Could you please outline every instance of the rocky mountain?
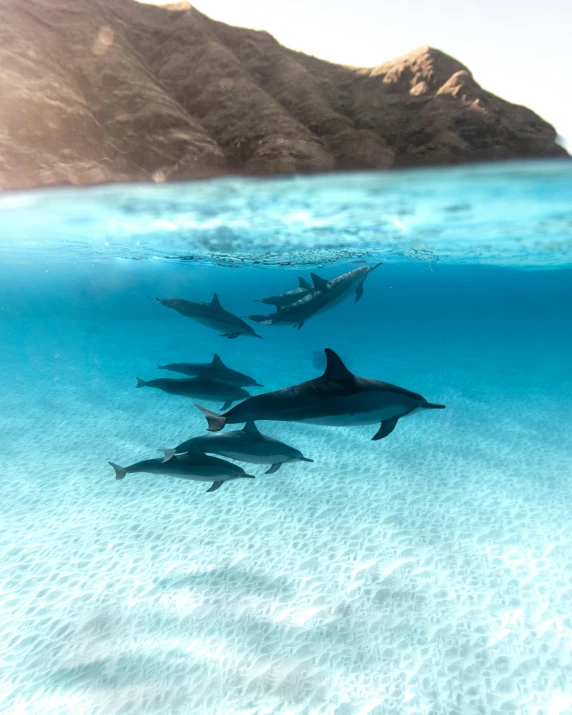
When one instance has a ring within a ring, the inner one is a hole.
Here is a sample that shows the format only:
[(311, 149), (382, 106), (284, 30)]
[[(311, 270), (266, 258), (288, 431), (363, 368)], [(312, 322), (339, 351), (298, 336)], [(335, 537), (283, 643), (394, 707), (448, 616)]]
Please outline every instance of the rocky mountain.
[(462, 63), (428, 46), (373, 68), (356, 68), (336, 65), (287, 49), (267, 33), (232, 27), (210, 19), (187, 4), (158, 7), (122, 0), (2, 0), (0, 14), (0, 190), (63, 183), (84, 184), (127, 179), (160, 181), (228, 172), (265, 173), (410, 166), (516, 158), (567, 156), (557, 143), (554, 129), (529, 109), (509, 103), (482, 89)]

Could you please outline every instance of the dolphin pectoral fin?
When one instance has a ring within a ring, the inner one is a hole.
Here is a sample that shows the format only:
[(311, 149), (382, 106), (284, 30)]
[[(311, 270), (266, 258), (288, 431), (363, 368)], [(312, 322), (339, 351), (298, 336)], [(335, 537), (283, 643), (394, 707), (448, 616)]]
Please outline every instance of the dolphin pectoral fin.
[(269, 469), (264, 473), (267, 474), (272, 474), (278, 471), (281, 465), (281, 463), (273, 463)]
[(382, 439), (386, 437), (394, 430), (396, 425), (398, 421), (398, 418), (391, 418), (393, 419), (382, 420), (380, 428), (377, 433), (373, 436), (372, 440), (376, 441)]
[(357, 287), (356, 292), (355, 302), (358, 302), (361, 298), (363, 296), (364, 286), (363, 282)]
[(225, 482), (221, 481), (214, 481), (210, 488), (206, 490), (206, 493), (213, 492), (220, 488), (223, 484)]
[(219, 336), (224, 337), (231, 339), (235, 339), (241, 334), (239, 333), (229, 333), (231, 334), (226, 333), (228, 334), (222, 334)]
[(234, 400), (229, 400), (225, 402), (222, 407), (223, 410), (227, 410), (231, 407)]

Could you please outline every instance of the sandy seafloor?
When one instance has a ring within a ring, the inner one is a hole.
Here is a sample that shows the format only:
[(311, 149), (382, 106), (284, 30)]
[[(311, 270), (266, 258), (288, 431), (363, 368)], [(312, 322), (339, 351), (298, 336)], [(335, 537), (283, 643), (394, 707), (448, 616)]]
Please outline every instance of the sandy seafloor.
[[(293, 285), (299, 272), (132, 263), (87, 267), (19, 267), (2, 271), (0, 373), (2, 456), (0, 555), (0, 712), (15, 715), (254, 715), (302, 713), (346, 715), (428, 713), (439, 715), (572, 713), (572, 273), (419, 265), (385, 266), (368, 279), (361, 303), (349, 302), (299, 330), (264, 328), (265, 340), (227, 340), (145, 299), (146, 294), (207, 299), (215, 287), (224, 305), (243, 315), (261, 306), (249, 300)], [(209, 359), (214, 351), (273, 390), (316, 376), (310, 352), (328, 346), (351, 359), (355, 373), (397, 383), (448, 407), (403, 420), (387, 440), (371, 442), (377, 427), (333, 428), (260, 422), (262, 431), (300, 448), (315, 464), (287, 464), (273, 476), (252, 465), (258, 479), (232, 482), (210, 495), (203, 484), (140, 473), (116, 482), (108, 460), (127, 465), (203, 431), (205, 421), (189, 401), (152, 390), (135, 390), (135, 376), (155, 377), (154, 363)], [(335, 266), (318, 271), (329, 277), (354, 266)]]

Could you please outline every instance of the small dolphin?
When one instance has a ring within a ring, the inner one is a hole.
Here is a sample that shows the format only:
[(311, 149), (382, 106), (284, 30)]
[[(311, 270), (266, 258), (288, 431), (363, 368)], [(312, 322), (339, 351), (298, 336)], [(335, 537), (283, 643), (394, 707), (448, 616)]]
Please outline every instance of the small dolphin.
[(251, 386), (264, 387), (255, 381), (252, 377), (227, 367), (223, 362), (219, 355), (215, 353), (213, 359), (210, 363), (179, 363), (157, 366), (157, 369), (173, 371), (193, 377), (197, 376), (201, 373), (206, 377), (210, 377), (218, 382), (239, 387)]
[(209, 431), (219, 431), (227, 424), (234, 424), (251, 421), (268, 420), (288, 421), (324, 425), (349, 426), (382, 423), (372, 440), (383, 439), (393, 431), (399, 419), (420, 410), (429, 409), (444, 409), (444, 405), (430, 403), (421, 395), (387, 383), (356, 376), (348, 370), (334, 350), (326, 348), (327, 368), (321, 377), (288, 388), (251, 397), (233, 408), (223, 415), (219, 415), (197, 405), (207, 418)]
[(162, 378), (145, 381), (138, 377), (136, 388), (149, 387), (157, 388), (168, 393), (185, 397), (191, 397), (214, 401), (224, 401), (223, 409), (227, 409), (236, 401), (250, 397), (249, 393), (242, 388), (222, 383), (200, 373), (197, 378), (184, 378), (180, 379), (170, 378)]
[(254, 332), (253, 328), (240, 318), (222, 308), (216, 293), (214, 293), (212, 301), (208, 303), (197, 302), (180, 299), (170, 299), (150, 298), (169, 308), (174, 309), (182, 315), (218, 331), (223, 331), (220, 336), (234, 339), (241, 335), (245, 335), (259, 338), (263, 337)]
[(165, 455), (164, 462), (170, 460), (175, 454), (179, 454), (196, 451), (218, 455), (239, 461), (256, 464), (271, 464), (270, 468), (264, 473), (268, 474), (276, 472), (283, 463), (297, 460), (307, 462), (313, 462), (313, 460), (303, 456), (300, 451), (284, 443), (260, 433), (254, 422), (247, 422), (243, 430), (234, 430), (220, 435), (208, 435), (192, 438), (182, 443), (173, 449), (162, 449)]
[(256, 302), (273, 305), (278, 309), (291, 304), (297, 301), (304, 295), (314, 290), (312, 285), (302, 277), (298, 277), (299, 287), (283, 294), (280, 294), (255, 301)]
[(224, 482), (241, 478), (255, 478), (254, 475), (248, 474), (239, 466), (221, 459), (201, 454), (190, 454), (179, 457), (175, 457), (165, 464), (162, 459), (151, 459), (138, 462), (125, 468), (111, 462), (108, 463), (114, 468), (118, 480), (123, 479), (127, 473), (143, 473), (164, 474), (190, 480), (212, 482), (212, 486), (206, 492), (213, 492), (220, 488)]
[(370, 266), (363, 266), (331, 280), (324, 279), (313, 273), (310, 274), (313, 280), (314, 288), (313, 292), (308, 292), (295, 302), (278, 309), (275, 313), (268, 315), (249, 315), (250, 319), (263, 325), (294, 325), (299, 329), (304, 325), (305, 321), (319, 313), (331, 309), (354, 292), (356, 302), (363, 296), (363, 287), (365, 280), (371, 271), (378, 267), (381, 263)]

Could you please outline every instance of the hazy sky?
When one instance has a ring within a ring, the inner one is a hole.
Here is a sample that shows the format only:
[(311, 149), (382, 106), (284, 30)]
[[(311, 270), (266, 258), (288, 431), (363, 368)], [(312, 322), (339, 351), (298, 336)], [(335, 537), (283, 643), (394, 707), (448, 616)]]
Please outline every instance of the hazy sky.
[[(274, 0), (200, 0), (192, 5), (211, 18), (235, 25), (269, 31), (285, 46), (335, 62), (363, 66), (374, 66), (423, 45), (430, 45), (451, 55), (466, 65), (484, 88), (510, 101), (528, 106), (552, 124), (567, 141), (568, 149), (572, 149), (572, 0), (437, 0), (431, 3), (425, 0), (295, 0), (279, 3)], [(161, 5), (166, 0), (149, 0)]]

